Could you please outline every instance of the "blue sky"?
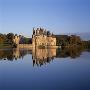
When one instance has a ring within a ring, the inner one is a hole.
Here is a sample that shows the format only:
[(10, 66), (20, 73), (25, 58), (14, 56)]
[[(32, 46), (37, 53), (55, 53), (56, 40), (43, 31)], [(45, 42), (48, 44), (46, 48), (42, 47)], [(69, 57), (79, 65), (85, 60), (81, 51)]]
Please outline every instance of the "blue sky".
[(31, 36), (32, 32), (32, 28), (35, 27), (42, 27), (55, 33), (55, 34), (70, 33), (81, 32), (79, 33), (86, 32), (90, 32), (90, 0), (0, 0), (0, 33), (5, 33), (14, 32), (12, 33), (22, 34), (26, 36)]

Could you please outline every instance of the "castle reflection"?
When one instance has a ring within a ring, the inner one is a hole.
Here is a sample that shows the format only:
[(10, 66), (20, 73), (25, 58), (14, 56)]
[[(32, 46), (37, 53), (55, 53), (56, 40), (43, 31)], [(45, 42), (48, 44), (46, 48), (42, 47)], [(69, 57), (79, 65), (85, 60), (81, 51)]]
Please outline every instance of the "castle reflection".
[(56, 58), (56, 49), (41, 49), (37, 48), (32, 50), (32, 54), (33, 66), (35, 65), (40, 66), (44, 64), (48, 63), (52, 60), (53, 60), (55, 56)]
[(20, 60), (25, 58), (24, 57), (24, 56), (32, 54), (30, 55), (32, 55), (33, 65), (34, 66), (39, 66), (49, 63), (53, 60), (56, 60), (53, 58), (64, 58), (68, 57), (75, 58), (80, 57), (80, 56), (83, 51), (87, 51), (90, 52), (90, 50), (87, 50), (80, 47), (73, 47), (71, 48), (54, 49), (40, 49), (38, 48), (30, 50), (26, 49), (22, 49), (18, 48), (14, 49), (0, 49), (0, 60), (8, 60), (12, 61), (20, 59)]

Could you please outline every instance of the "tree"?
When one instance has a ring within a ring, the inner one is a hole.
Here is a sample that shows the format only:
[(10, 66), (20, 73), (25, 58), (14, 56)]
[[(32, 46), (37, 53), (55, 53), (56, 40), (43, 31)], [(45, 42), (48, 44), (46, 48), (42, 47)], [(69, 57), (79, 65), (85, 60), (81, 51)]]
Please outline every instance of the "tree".
[(6, 37), (7, 37), (7, 41), (9, 44), (13, 44), (14, 42), (13, 43), (14, 35), (13, 33), (8, 33)]

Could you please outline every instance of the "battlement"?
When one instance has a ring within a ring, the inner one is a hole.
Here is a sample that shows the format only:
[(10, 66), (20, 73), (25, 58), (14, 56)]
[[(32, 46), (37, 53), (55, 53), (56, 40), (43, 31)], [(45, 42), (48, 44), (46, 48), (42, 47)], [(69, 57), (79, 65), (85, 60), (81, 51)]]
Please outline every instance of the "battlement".
[(34, 29), (33, 27), (33, 35), (48, 35), (46, 36), (51, 35), (53, 34), (49, 33), (51, 32), (46, 30), (47, 29), (39, 28)]

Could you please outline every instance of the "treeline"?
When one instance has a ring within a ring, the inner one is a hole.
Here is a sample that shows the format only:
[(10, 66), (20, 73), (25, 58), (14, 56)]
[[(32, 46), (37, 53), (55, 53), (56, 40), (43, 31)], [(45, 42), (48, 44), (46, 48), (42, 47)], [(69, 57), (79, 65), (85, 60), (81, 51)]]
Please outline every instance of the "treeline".
[(11, 44), (13, 43), (14, 34), (13, 33), (5, 34), (1, 34), (0, 32), (0, 44), (8, 44), (6, 43)]
[(3, 46), (11, 46), (11, 47), (15, 46), (15, 43), (13, 42), (14, 34), (13, 33), (3, 34), (0, 33), (0, 45)]
[[(88, 41), (84, 41), (79, 37), (81, 36), (72, 35), (68, 36), (70, 35), (55, 35), (56, 39), (56, 45), (59, 46), (66, 47), (77, 46), (81, 46), (86, 48), (90, 48), (90, 40)], [(13, 47), (14, 46), (15, 48), (16, 45), (13, 40), (16, 35), (17, 37), (17, 34), (9, 33), (7, 34), (0, 34), (0, 46), (3, 45), (1, 46), (5, 45), (5, 46), (9, 45)], [(23, 44), (32, 44), (32, 38), (27, 38), (23, 36), (19, 35), (18, 35), (20, 38), (20, 42), (18, 43)]]
[(80, 37), (81, 36), (71, 35), (72, 36), (64, 35), (55, 35), (56, 39), (56, 44), (59, 46), (64, 46), (77, 45), (82, 45), (82, 41)]
[(85, 41), (80, 38), (80, 36), (73, 35), (67, 36), (69, 35), (55, 35), (56, 39), (56, 44), (57, 46), (68, 47), (78, 47), (79, 46), (85, 49), (88, 48), (86, 49), (90, 49), (90, 39), (89, 41)]
[(32, 43), (32, 39), (31, 38), (27, 38), (21, 35), (13, 34), (14, 33), (2, 34), (0, 32), (0, 47), (1, 47), (5, 46), (4, 47), (8, 46), (13, 47), (17, 47), (17, 46), (14, 42), (13, 40), (15, 37), (16, 36), (20, 37), (20, 42), (18, 43), (23, 44), (31, 44)]

